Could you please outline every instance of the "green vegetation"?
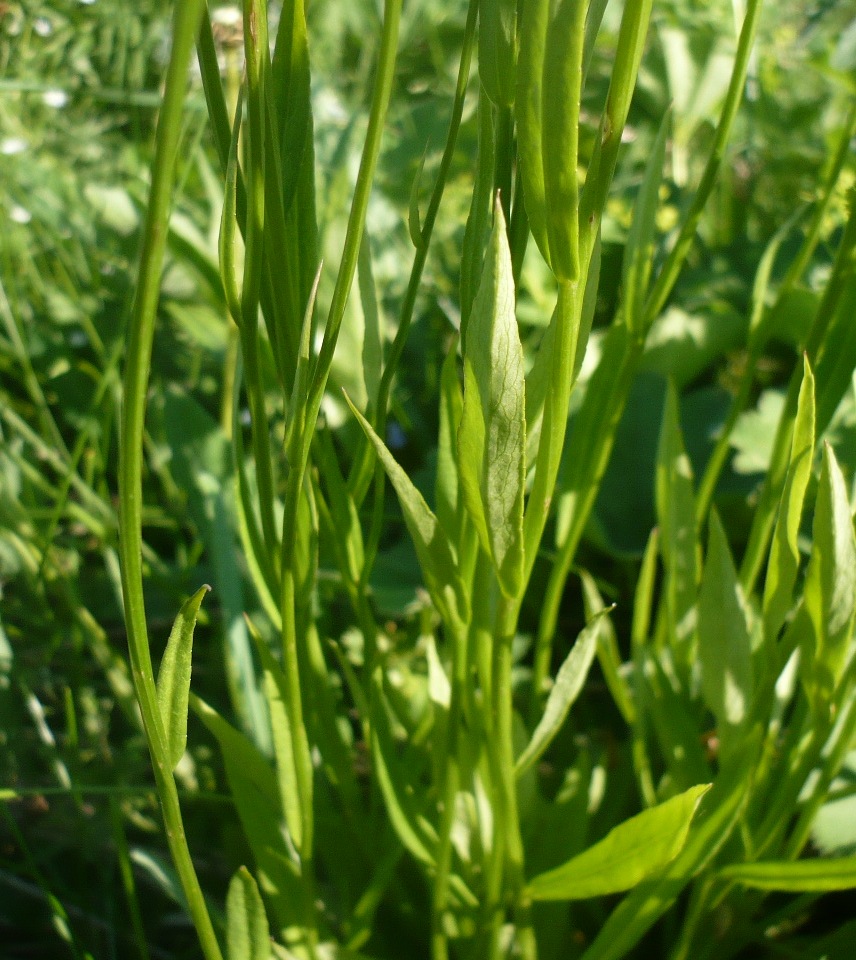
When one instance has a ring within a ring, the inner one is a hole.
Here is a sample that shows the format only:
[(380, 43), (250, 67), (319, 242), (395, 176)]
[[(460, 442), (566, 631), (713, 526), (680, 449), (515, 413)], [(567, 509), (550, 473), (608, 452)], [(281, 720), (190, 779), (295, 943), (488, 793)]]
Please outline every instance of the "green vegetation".
[(203, 1), (0, 3), (0, 438), (0, 953), (13, 957), (371, 960), (850, 957), (856, 880), (856, 493), (856, 219), (856, 30), (846, 3), (664, 0), (313, 0), (208, 9)]

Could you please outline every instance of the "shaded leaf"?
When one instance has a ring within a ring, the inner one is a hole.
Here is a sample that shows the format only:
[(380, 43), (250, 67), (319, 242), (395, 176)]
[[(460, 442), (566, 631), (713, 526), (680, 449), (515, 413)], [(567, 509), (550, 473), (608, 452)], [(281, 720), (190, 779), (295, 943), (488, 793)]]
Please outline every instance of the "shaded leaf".
[(817, 859), (793, 861), (770, 861), (733, 865), (720, 870), (718, 876), (723, 879), (732, 880), (754, 889), (788, 892), (806, 892), (821, 893), (856, 888), (856, 857), (832, 859)]
[(721, 729), (739, 725), (747, 715), (753, 691), (753, 672), (751, 644), (744, 599), (725, 534), (715, 509), (711, 514), (709, 528), (709, 541), (698, 602), (698, 653), (701, 669), (702, 689), (706, 702), (716, 717)]

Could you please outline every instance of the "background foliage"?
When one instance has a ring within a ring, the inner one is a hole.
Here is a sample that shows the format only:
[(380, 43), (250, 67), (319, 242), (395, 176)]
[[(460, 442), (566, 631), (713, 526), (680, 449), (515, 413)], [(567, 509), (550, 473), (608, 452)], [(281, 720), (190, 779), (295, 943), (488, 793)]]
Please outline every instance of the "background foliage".
[[(0, 3), (0, 683), (0, 785), (16, 798), (0, 807), (0, 941), (7, 956), (178, 957), (195, 956), (197, 948), (168, 859), (125, 659), (115, 517), (118, 390), (155, 117), (168, 43), (168, 5), (157, 0), (27, 3)], [(668, 375), (678, 389), (680, 422), (695, 476), (701, 476), (745, 363), (752, 288), (759, 258), (778, 229), (818, 192), (856, 72), (856, 29), (847, 2), (784, 0), (765, 9), (747, 92), (719, 183), (687, 266), (662, 316), (654, 324), (578, 561), (615, 610), (617, 636), (626, 637), (633, 585), (655, 515), (655, 464)], [(246, 641), (243, 613), (257, 604), (246, 570), (222, 533), (234, 519), (222, 490), (231, 480), (221, 376), (229, 338), (215, 264), (222, 198), (200, 84), (195, 77), (186, 113), (174, 225), (155, 344), (145, 480), (148, 615), (157, 659), (181, 601), (205, 581), (215, 586), (197, 630), (193, 690), (227, 713), (232, 709), (223, 653)], [(615, 311), (633, 202), (663, 113), (671, 102), (674, 119), (671, 164), (657, 223), (661, 232), (672, 230), (698, 177), (730, 73), (734, 28), (731, 2), (655, 2), (653, 30), (604, 223), (601, 280), (591, 342), (574, 403), (580, 403)], [(402, 266), (413, 255), (406, 216), (414, 179), (430, 184), (440, 161), (462, 40), (464, 5), (456, 0), (411, 0), (405, 7), (395, 88), (368, 220), (382, 328), (388, 337), (405, 293)], [(437, 459), (437, 404), (441, 364), (459, 317), (460, 248), (472, 187), (477, 131), (474, 79), (395, 394), (387, 442), (422, 491), (432, 489)], [(318, 0), (308, 5), (322, 246), (335, 266), (367, 121), (366, 89), (377, 55), (379, 8), (373, 0)], [(802, 283), (793, 290), (762, 358), (749, 408), (737, 424), (716, 500), (733, 550), (739, 557), (797, 350), (832, 263), (856, 175), (852, 153), (823, 221), (820, 244)], [(396, 641), (397, 710), (417, 720), (430, 693), (423, 648), (425, 606), (416, 559), (393, 498), (373, 580), (374, 599)], [(212, 740), (192, 721), (189, 753), (178, 772), (192, 848), (206, 893), (223, 904), (227, 879), (247, 856)], [(610, 759), (625, 735), (603, 678), (594, 673), (557, 748), (571, 752), (576, 737), (590, 742), (609, 802), (626, 808)], [(420, 879), (405, 864), (394, 892), (386, 894), (372, 956), (423, 956)], [(350, 358), (362, 343), (365, 320), (357, 297), (350, 302), (324, 413), (342, 451), (354, 451), (359, 435), (339, 398), (342, 385), (361, 407), (367, 388)], [(319, 598), (322, 629), (356, 665), (362, 655), (328, 547), (322, 544)], [(531, 250), (524, 265), (519, 313), (527, 362), (552, 309), (555, 281)], [(817, 956), (817, 945), (854, 906), (851, 894), (828, 897), (800, 920), (790, 956)], [(845, 796), (822, 809), (813, 833), (817, 850), (856, 852), (853, 798)], [(856, 473), (856, 392), (850, 386), (828, 429), (849, 483)], [(587, 96), (599, 104), (605, 90), (619, 17), (612, 4), (595, 54)], [(563, 658), (584, 620), (582, 596), (572, 580), (562, 602), (556, 653)], [(536, 590), (524, 611), (514, 684), (527, 684), (540, 598)], [(220, 29), (225, 73), (239, 69), (225, 17)], [(788, 264), (800, 239), (792, 233), (783, 240), (780, 262)], [(319, 302), (325, 306), (332, 294), (332, 268), (321, 280)], [(583, 138), (595, 136), (596, 115), (583, 125)]]

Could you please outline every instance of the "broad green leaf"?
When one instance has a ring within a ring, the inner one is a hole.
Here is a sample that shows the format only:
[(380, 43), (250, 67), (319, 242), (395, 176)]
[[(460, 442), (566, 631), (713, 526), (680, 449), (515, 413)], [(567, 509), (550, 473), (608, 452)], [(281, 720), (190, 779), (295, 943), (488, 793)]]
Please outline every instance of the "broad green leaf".
[(517, 49), (517, 0), (479, 0), (479, 33), (478, 42), (479, 64), (479, 76), (486, 92), (495, 105), (508, 108), (513, 104), (515, 92)]
[(815, 687), (813, 700), (829, 700), (837, 686), (848, 660), (856, 611), (856, 549), (851, 512), (844, 478), (831, 447), (825, 443), (814, 518), (812, 554), (807, 571), (804, 592), (804, 603), (813, 627), (814, 649), (803, 651), (811, 665)]
[(748, 713), (753, 691), (752, 651), (745, 604), (726, 537), (717, 513), (713, 510), (710, 517), (708, 545), (698, 603), (698, 656), (700, 661), (702, 690), (705, 700), (717, 719), (721, 732), (741, 724)]
[(166, 738), (167, 757), (173, 771), (178, 764), (186, 750), (188, 704), (191, 676), (193, 634), (202, 600), (210, 589), (209, 585), (204, 585), (182, 605), (172, 628), (160, 666), (157, 681), (157, 692), (159, 708)]
[(458, 376), (457, 361), (457, 338), (451, 344), (441, 370), (440, 387), (439, 427), (435, 496), (437, 517), (440, 524), (453, 543), (458, 544), (463, 515), (459, 492), (456, 440), (462, 412), (463, 398)]
[(460, 334), (465, 336), (477, 290), (484, 253), (485, 243), (489, 233), (493, 198), (495, 143), (493, 108), (483, 88), (479, 95), (478, 118), (478, 159), (471, 202), (465, 229), (462, 247), (460, 291), (461, 313)]
[(625, 248), (622, 268), (623, 316), (628, 327), (636, 336), (644, 336), (645, 332), (641, 327), (644, 316), (645, 297), (647, 292), (653, 259), (656, 215), (659, 204), (659, 193), (663, 178), (666, 142), (672, 113), (668, 110), (664, 116), (647, 161), (643, 181), (635, 203), (633, 217)]
[(660, 875), (630, 892), (613, 911), (593, 942), (583, 955), (582, 960), (618, 960), (626, 955), (650, 928), (672, 905), (690, 881), (710, 862), (730, 836), (750, 795), (751, 778), (756, 767), (761, 739), (761, 728), (755, 728), (745, 737), (727, 765), (723, 766), (711, 789), (704, 797), (683, 849), (665, 868)]
[(667, 391), (657, 459), (656, 476), (656, 497), (657, 515), (661, 532), (661, 550), (666, 570), (666, 599), (671, 641), (682, 648), (681, 659), (685, 657), (695, 628), (698, 573), (698, 537), (695, 510), (692, 468), (684, 447), (679, 420), (678, 397), (670, 381)]
[(562, 727), (573, 704), (581, 692), (597, 650), (598, 638), (601, 627), (601, 618), (608, 614), (609, 610), (603, 610), (581, 631), (574, 645), (558, 672), (547, 700), (543, 714), (528, 744), (516, 761), (515, 772), (519, 777), (539, 759)]
[(523, 356), (515, 314), (515, 292), (506, 229), (500, 203), (495, 206), (494, 224), (483, 274), (466, 333), (464, 345), (464, 397), (461, 423), (458, 434), (459, 475), (463, 500), (477, 530), (483, 546), (493, 561), (501, 588), (508, 597), (517, 597), (522, 585), (524, 568), (523, 517), (525, 449), (525, 410)]
[(406, 767), (395, 755), (395, 744), (389, 716), (389, 710), (383, 690), (381, 676), (379, 671), (374, 679), (375, 693), (373, 698), (372, 727), (372, 755), (374, 762), (374, 770), (392, 826), (402, 843), (414, 857), (427, 867), (434, 868), (436, 861), (433, 850), (436, 845), (436, 836), (426, 836), (427, 825), (420, 815), (412, 777)]
[(613, 828), (605, 838), (559, 868), (537, 876), (529, 883), (528, 890), (534, 900), (570, 900), (609, 895), (630, 889), (674, 860), (686, 842), (692, 820), (701, 799), (710, 788), (710, 784), (697, 786), (661, 804), (646, 810)]
[(764, 590), (763, 608), (765, 637), (771, 642), (775, 639), (792, 604), (800, 557), (798, 545), (798, 538), (806, 492), (811, 474), (815, 440), (815, 411), (814, 378), (806, 356), (791, 447), (790, 466), (779, 506), (778, 516), (772, 542)]
[(246, 867), (240, 867), (230, 882), (227, 898), (227, 932), (228, 960), (270, 960), (270, 937), (267, 919), (261, 897), (255, 881)]
[(276, 915), (276, 921), (281, 927), (301, 922), (301, 888), (299, 882), (299, 866), (292, 846), (286, 842), (283, 828), (282, 805), (276, 774), (267, 760), (248, 738), (226, 721), (212, 707), (192, 694), (190, 702), (195, 713), (217, 740), (223, 757), (225, 772), (238, 816), (254, 859), (259, 883)]
[(268, 704), (280, 797), (283, 805), (283, 813), (291, 836), (297, 849), (302, 849), (302, 822), (298, 781), (288, 709), (288, 692), (286, 679), (281, 669), (274, 659), (264, 640), (248, 618), (247, 622), (257, 650), (262, 667), (265, 696)]
[(734, 880), (742, 885), (755, 889), (795, 893), (799, 892), (820, 893), (856, 888), (856, 857), (830, 859), (824, 858), (794, 861), (772, 861), (733, 865), (720, 870), (718, 876), (725, 880)]
[(427, 588), (438, 610), (447, 622), (467, 621), (467, 602), (457, 569), (455, 553), (436, 517), (427, 505), (423, 497), (366, 420), (346, 395), (346, 399), (353, 413), (376, 452), (397, 494), (408, 530), (415, 547)]

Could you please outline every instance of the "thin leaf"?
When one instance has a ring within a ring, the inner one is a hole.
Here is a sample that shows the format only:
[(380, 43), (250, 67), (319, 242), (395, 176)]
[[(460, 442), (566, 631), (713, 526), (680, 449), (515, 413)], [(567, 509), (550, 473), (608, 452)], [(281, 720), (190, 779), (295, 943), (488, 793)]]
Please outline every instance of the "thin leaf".
[(755, 889), (794, 893), (802, 892), (817, 893), (845, 890), (856, 888), (856, 857), (791, 861), (774, 861), (732, 865), (719, 871), (718, 878), (736, 881), (742, 885)]
[[(611, 618), (605, 617), (598, 621), (601, 627), (597, 651), (599, 663), (607, 685), (615, 703), (628, 726), (633, 724), (636, 712), (630, 687), (622, 673), (622, 662), (615, 631)], [(589, 621), (605, 609), (605, 605), (595, 582), (589, 573), (584, 570), (580, 572), (586, 616)]]
[(686, 842), (692, 820), (701, 799), (710, 788), (710, 784), (697, 786), (663, 803), (644, 811), (613, 828), (605, 838), (559, 868), (537, 876), (529, 884), (528, 890), (534, 900), (572, 900), (612, 894), (633, 888), (648, 876), (664, 867), (676, 857)]
[(441, 370), (438, 450), (437, 455), (437, 474), (435, 484), (435, 499), (438, 520), (452, 543), (458, 544), (463, 516), (459, 490), (456, 441), (463, 405), (463, 397), (457, 370), (457, 338), (450, 346)]
[(763, 605), (765, 635), (770, 642), (776, 637), (793, 602), (793, 592), (800, 560), (798, 538), (806, 492), (811, 473), (815, 441), (815, 409), (814, 378), (806, 356), (791, 447), (790, 465), (781, 500), (767, 568)]
[(367, 421), (345, 394), (346, 400), (367, 437), (372, 444), (397, 494), (408, 530), (415, 547), (427, 588), (439, 612), (449, 623), (468, 620), (467, 602), (457, 569), (455, 553), (438, 521), (420, 493)]
[(710, 516), (709, 543), (699, 595), (698, 626), (698, 653), (701, 669), (702, 690), (706, 701), (716, 717), (721, 730), (741, 724), (748, 712), (753, 690), (752, 652), (744, 600), (725, 534), (715, 509)]
[(464, 398), (462, 418), (458, 435), (459, 475), (464, 502), (478, 532), (485, 551), (491, 556), (502, 591), (511, 598), (519, 595), (524, 573), (523, 524), (525, 438), (525, 412), (523, 356), (515, 314), (515, 295), (511, 261), (501, 204), (497, 203), (488, 255), (464, 341)]
[(160, 666), (157, 681), (157, 693), (159, 707), (166, 737), (167, 757), (174, 771), (186, 750), (188, 704), (191, 676), (193, 634), (202, 600), (211, 587), (206, 584), (183, 604), (174, 622)]
[(518, 778), (539, 759), (562, 727), (573, 704), (581, 692), (597, 650), (599, 633), (601, 628), (601, 618), (608, 614), (610, 610), (603, 610), (581, 631), (574, 645), (558, 672), (540, 720), (529, 743), (516, 761), (515, 771)]
[(270, 960), (270, 937), (267, 919), (261, 897), (255, 881), (246, 867), (241, 867), (232, 878), (227, 897), (227, 932), (228, 960)]

